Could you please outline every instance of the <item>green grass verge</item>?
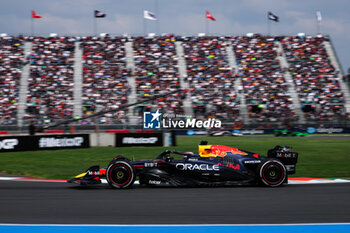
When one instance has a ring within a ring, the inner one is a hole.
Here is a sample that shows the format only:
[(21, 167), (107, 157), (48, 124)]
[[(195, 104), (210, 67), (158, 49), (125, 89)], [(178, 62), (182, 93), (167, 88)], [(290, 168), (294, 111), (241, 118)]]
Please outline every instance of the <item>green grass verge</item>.
[(349, 140), (324, 139), (307, 137), (302, 138), (290, 137), (283, 138), (251, 136), (237, 137), (213, 137), (191, 136), (177, 136), (178, 146), (170, 148), (154, 147), (133, 147), (129, 148), (101, 147), (94, 147), (87, 149), (44, 151), (0, 153), (0, 172), (10, 174), (23, 175), (35, 177), (65, 179), (69, 178), (85, 170), (90, 166), (95, 165), (107, 166), (110, 160), (117, 155), (123, 155), (129, 158), (135, 157), (135, 159), (152, 159), (161, 152), (166, 149), (172, 149), (180, 151), (191, 151), (196, 152), (198, 143), (202, 140), (208, 140), (210, 144), (219, 144), (236, 147), (261, 154), (266, 155), (267, 150), (277, 145), (288, 145), (293, 147), (293, 151), (299, 152), (299, 160), (297, 166), (297, 171), (294, 177), (350, 177), (350, 144)]

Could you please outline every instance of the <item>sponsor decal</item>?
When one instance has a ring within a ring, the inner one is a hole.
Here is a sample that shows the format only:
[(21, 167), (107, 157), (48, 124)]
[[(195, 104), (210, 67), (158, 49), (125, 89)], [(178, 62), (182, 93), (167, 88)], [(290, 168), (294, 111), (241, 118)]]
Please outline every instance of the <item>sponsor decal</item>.
[(233, 132), (234, 133), (238, 134), (242, 134), (241, 130), (237, 129), (234, 129)]
[(88, 134), (75, 134), (73, 135), (54, 135), (22, 136), (0, 137), (0, 152), (25, 151), (45, 150), (70, 149), (82, 148), (86, 148), (90, 147), (90, 142)]
[(222, 166), (230, 168), (235, 170), (239, 170), (240, 169), (240, 165), (238, 164), (235, 165), (231, 164), (226, 164), (224, 165), (220, 163), (217, 164), (220, 166)]
[(124, 137), (122, 141), (122, 143), (127, 144), (155, 144), (158, 140), (158, 138), (156, 137), (148, 137), (150, 138), (141, 137), (137, 138), (133, 137)]
[(294, 171), (296, 166), (294, 165), (285, 165), (287, 171)]
[(157, 167), (157, 163), (153, 162), (154, 163), (144, 163), (144, 167)]
[(254, 164), (261, 163), (261, 160), (245, 160), (244, 163), (247, 164)]
[(161, 184), (161, 181), (155, 180), (149, 180), (149, 182), (147, 183), (152, 184)]
[(323, 128), (319, 127), (321, 128), (317, 128), (317, 133), (329, 133), (327, 134), (336, 133), (341, 133), (345, 130), (342, 128)]
[[(191, 128), (195, 129), (204, 128), (221, 128), (221, 121), (214, 118), (210, 118), (206, 120), (202, 120), (194, 118), (191, 116), (175, 114), (164, 114), (160, 113), (159, 109), (155, 112), (143, 112), (143, 129), (159, 129), (163, 128), (168, 129), (174, 129)], [(188, 131), (189, 135), (197, 134), (194, 131)]]
[(196, 133), (196, 132), (192, 130), (188, 130), (187, 133), (187, 135), (195, 135)]
[(312, 127), (308, 127), (306, 130), (307, 133), (312, 134), (317, 132), (317, 129)]
[(100, 171), (88, 171), (88, 175), (97, 175), (95, 176), (100, 175)]
[(207, 135), (208, 132), (204, 130), (195, 130), (197, 131), (191, 130), (187, 130), (186, 133), (188, 135)]
[(117, 133), (115, 139), (115, 146), (118, 147), (139, 146), (163, 146), (163, 134), (161, 133)]
[(18, 139), (3, 139), (5, 140), (1, 140), (0, 143), (0, 149), (5, 149), (7, 150), (14, 149), (17, 144), (18, 146)]
[(218, 171), (220, 170), (219, 165), (200, 164), (195, 164), (183, 163), (177, 163), (176, 166), (177, 169), (182, 170), (197, 170), (206, 171), (210, 171), (215, 170), (213, 171)]
[(39, 139), (39, 148), (43, 148), (60, 147), (80, 147), (84, 141), (83, 137), (66, 138), (43, 137)]
[(207, 135), (207, 131), (196, 131), (196, 135)]
[(241, 132), (239, 133), (244, 134), (252, 134), (250, 135), (259, 134), (264, 134), (264, 130), (249, 129), (245, 129), (247, 130), (241, 130)]
[(188, 158), (188, 161), (198, 161), (198, 158)]
[(276, 157), (281, 158), (296, 158), (297, 156), (297, 154), (292, 152), (288, 153), (276, 152)]

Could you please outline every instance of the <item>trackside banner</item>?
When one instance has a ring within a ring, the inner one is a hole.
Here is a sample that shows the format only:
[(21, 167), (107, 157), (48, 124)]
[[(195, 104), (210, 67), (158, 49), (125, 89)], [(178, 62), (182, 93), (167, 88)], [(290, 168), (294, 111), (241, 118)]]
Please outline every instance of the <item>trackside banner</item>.
[(120, 134), (116, 134), (115, 145), (117, 147), (124, 147), (143, 146), (163, 146), (163, 134), (161, 133), (118, 133)]
[(21, 136), (12, 136), (0, 137), (0, 152), (28, 151), (43, 150), (51, 150), (66, 149), (85, 148), (89, 148), (90, 144), (89, 135), (87, 134), (75, 134), (73, 135), (55, 135)]
[[(305, 132), (309, 134), (333, 134), (346, 133), (350, 133), (350, 127), (315, 127), (317, 128), (311, 127), (307, 127), (305, 128), (292, 128), (289, 130), (300, 132)], [(220, 130), (222, 131), (240, 134), (247, 135), (253, 135), (270, 134), (274, 134), (274, 129), (226, 129), (224, 130)], [(215, 130), (208, 131), (202, 130), (175, 130), (176, 135), (207, 135), (211, 132), (215, 132)]]

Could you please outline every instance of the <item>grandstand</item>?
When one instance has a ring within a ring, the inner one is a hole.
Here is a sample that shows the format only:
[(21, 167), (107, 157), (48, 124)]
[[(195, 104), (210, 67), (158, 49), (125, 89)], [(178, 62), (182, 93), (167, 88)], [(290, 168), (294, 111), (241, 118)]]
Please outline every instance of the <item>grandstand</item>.
[[(117, 110), (97, 118), (80, 120), (75, 123), (81, 125), (138, 125), (142, 119), (142, 111), (152, 109), (171, 114), (175, 113), (192, 115), (198, 118), (214, 117), (225, 122), (231, 127), (237, 124), (266, 126), (288, 121), (293, 124), (329, 124), (347, 124), (350, 120), (350, 93), (335, 55), (330, 39), (326, 36), (282, 36), (274, 37), (253, 34), (246, 36), (210, 36), (186, 37), (170, 35), (145, 37), (115, 37), (111, 36), (89, 37), (67, 37), (63, 36), (47, 37), (1, 36), (0, 41), (0, 124), (2, 128), (15, 126), (22, 127), (33, 121), (40, 125), (48, 125), (67, 120), (90, 116), (100, 111)], [(189, 89), (187, 93), (182, 91), (135, 106), (118, 110), (122, 106), (180, 89)]]
[[(136, 77), (135, 85), (136, 84), (137, 101), (145, 100), (155, 95), (162, 95), (168, 92), (172, 92), (180, 88), (180, 81), (175, 43), (176, 39), (170, 35), (165, 37), (147, 38), (139, 37), (133, 39), (133, 47), (135, 62), (134, 74)], [(162, 112), (172, 114), (176, 113), (180, 114), (184, 114), (183, 99), (184, 93), (181, 92), (157, 99), (147, 104), (157, 108)], [(142, 113), (142, 108), (140, 108), (137, 114), (141, 119)]]
[[(80, 45), (83, 51), (83, 68), (82, 107), (82, 112), (84, 117), (93, 114), (102, 109), (106, 110), (117, 109), (121, 106), (127, 104), (127, 100), (130, 90), (127, 79), (130, 75), (130, 72), (127, 68), (125, 53), (125, 38), (115, 38), (111, 39), (105, 38), (94, 38), (88, 37), (83, 39)], [(113, 113), (107, 114), (99, 119), (96, 123), (103, 124), (112, 124), (125, 123), (126, 121), (127, 111), (117, 111)]]

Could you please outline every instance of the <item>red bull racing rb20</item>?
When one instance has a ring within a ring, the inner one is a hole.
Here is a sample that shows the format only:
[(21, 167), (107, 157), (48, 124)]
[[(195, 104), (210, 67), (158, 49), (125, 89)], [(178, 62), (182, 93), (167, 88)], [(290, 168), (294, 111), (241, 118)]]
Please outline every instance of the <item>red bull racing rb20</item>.
[[(267, 156), (263, 156), (256, 153), (222, 145), (208, 145), (206, 141), (202, 141), (199, 146), (198, 154), (190, 152), (182, 152), (167, 150), (162, 153), (152, 160), (145, 160), (131, 161), (123, 156), (119, 155), (112, 160), (106, 168), (101, 168), (98, 166), (92, 166), (85, 172), (69, 180), (68, 183), (73, 183), (84, 185), (100, 184), (102, 179), (106, 179), (109, 185), (113, 188), (121, 189), (132, 187), (137, 177), (141, 185), (159, 186), (217, 186), (240, 185), (260, 185), (274, 187), (280, 186), (288, 182), (288, 175), (295, 173), (296, 165), (298, 157), (298, 153), (292, 152), (290, 147), (286, 146), (276, 146), (275, 148), (268, 150)], [(173, 155), (180, 155), (181, 159), (174, 159)]]

